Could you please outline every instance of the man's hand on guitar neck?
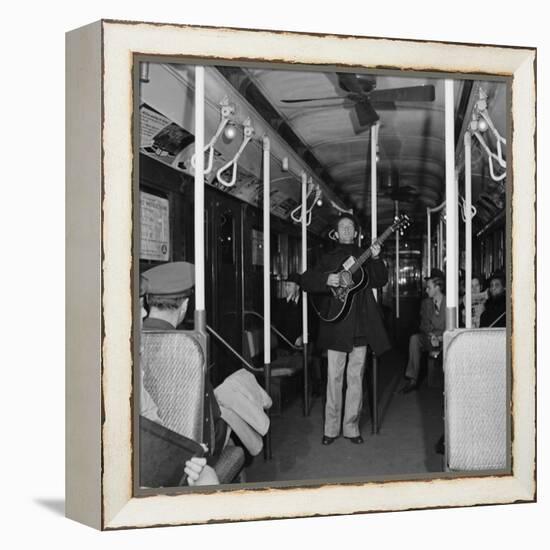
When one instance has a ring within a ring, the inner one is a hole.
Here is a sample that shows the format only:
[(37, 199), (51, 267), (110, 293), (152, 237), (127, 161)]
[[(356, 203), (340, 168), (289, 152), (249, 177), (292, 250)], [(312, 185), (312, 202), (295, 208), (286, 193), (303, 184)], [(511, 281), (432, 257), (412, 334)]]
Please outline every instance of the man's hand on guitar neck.
[(381, 251), (381, 247), (380, 244), (376, 243), (375, 243), (371, 245), (372, 257), (373, 259), (377, 259), (379, 256)]

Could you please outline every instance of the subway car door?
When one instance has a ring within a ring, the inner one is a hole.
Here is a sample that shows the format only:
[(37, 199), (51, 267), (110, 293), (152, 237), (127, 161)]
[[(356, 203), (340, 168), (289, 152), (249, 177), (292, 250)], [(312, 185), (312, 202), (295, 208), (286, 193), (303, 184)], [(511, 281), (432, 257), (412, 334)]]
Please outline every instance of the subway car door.
[[(226, 197), (213, 190), (207, 199), (207, 221), (208, 235), (206, 280), (209, 300), (208, 309), (208, 322), (237, 352), (242, 353), (242, 272), (242, 259), (241, 204), (230, 197)], [(211, 341), (211, 362), (213, 369), (211, 376), (214, 384), (220, 383), (230, 374), (241, 367), (240, 362), (212, 336)]]

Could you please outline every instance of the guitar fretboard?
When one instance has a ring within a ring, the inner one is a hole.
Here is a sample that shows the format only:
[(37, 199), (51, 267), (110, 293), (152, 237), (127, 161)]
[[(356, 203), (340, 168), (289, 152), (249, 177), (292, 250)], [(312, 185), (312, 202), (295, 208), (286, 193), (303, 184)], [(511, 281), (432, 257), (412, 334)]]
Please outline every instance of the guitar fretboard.
[(360, 257), (356, 259), (356, 263), (351, 267), (350, 271), (352, 274), (359, 269), (362, 264), (368, 259), (372, 256), (372, 245), (377, 244), (382, 245), (387, 238), (395, 231), (396, 224), (392, 224), (383, 232), (381, 236), (374, 241), (371, 245)]

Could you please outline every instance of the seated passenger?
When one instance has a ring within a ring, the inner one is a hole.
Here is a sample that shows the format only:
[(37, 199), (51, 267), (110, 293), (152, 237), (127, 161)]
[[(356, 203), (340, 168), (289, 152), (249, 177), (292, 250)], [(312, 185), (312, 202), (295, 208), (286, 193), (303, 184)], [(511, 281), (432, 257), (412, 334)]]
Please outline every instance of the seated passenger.
[[(184, 470), (187, 476), (187, 482), (189, 486), (215, 485), (220, 483), (216, 474), (212, 467), (206, 464), (206, 458), (202, 457), (193, 457), (186, 461)], [(161, 420), (158, 414), (158, 409), (153, 400), (145, 388), (143, 381), (143, 369), (141, 372), (140, 405), (140, 414), (152, 421), (162, 424)], [(147, 315), (145, 307), (145, 303), (146, 281), (142, 278), (140, 282), (140, 328), (143, 328), (143, 321)], [(140, 356), (143, 351), (143, 343), (140, 352)]]
[[(472, 311), (471, 318), (471, 328), (479, 328), (481, 315), (484, 310), (484, 304), (488, 297), (488, 293), (487, 290), (483, 290), (483, 279), (479, 276), (475, 274), (472, 274), (471, 281), (471, 307)], [(462, 297), (460, 305), (460, 312), (461, 326), (465, 326), (465, 310), (464, 297)]]
[[(291, 273), (288, 277), (285, 283), (285, 295), (282, 300), (278, 300), (274, 309), (273, 325), (297, 347), (303, 347), (303, 316), (302, 303), (301, 276), (296, 273)], [(308, 352), (308, 357), (311, 357), (313, 394), (317, 396), (321, 395), (322, 384), (320, 351), (315, 344), (317, 336), (318, 318), (308, 300), (308, 339), (309, 343)]]
[(481, 316), (484, 310), (485, 302), (488, 297), (488, 291), (483, 288), (483, 279), (477, 275), (472, 275), (471, 292), (472, 316), (472, 328), (479, 328)]
[(285, 294), (284, 301), (278, 305), (276, 318), (274, 320), (275, 327), (283, 333), (296, 346), (301, 347), (303, 343), (302, 334), (302, 313), (301, 300), (300, 277), (298, 274), (294, 273), (288, 276), (285, 286)]
[(505, 276), (503, 272), (497, 271), (490, 277), (488, 290), (489, 296), (484, 304), (484, 310), (480, 318), (480, 327), (506, 327), (506, 307)]
[[(143, 323), (143, 330), (173, 330), (181, 324), (186, 316), (189, 299), (194, 290), (194, 265), (186, 262), (172, 262), (159, 265), (143, 273), (142, 277), (146, 285), (146, 297), (149, 308), (149, 314)], [(208, 448), (209, 463), (215, 463), (221, 452), (226, 441), (227, 425), (221, 417), (220, 409), (212, 389), (210, 381), (207, 376), (205, 383), (204, 413), (205, 417), (204, 434), (205, 441)]]
[(400, 392), (408, 393), (417, 388), (422, 352), (440, 347), (445, 329), (446, 315), (446, 305), (444, 280), (446, 276), (438, 269), (433, 269), (427, 280), (426, 290), (428, 297), (423, 300), (421, 307), (420, 332), (411, 336), (409, 343), (409, 356), (405, 375), (406, 381)]

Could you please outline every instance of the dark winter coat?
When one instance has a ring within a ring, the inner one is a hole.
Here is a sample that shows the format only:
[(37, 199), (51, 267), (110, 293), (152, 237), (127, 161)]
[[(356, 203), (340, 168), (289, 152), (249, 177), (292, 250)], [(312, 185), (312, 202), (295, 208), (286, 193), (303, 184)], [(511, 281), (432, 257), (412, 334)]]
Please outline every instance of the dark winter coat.
[[(322, 349), (329, 349), (337, 351), (351, 352), (354, 347), (369, 345), (378, 356), (390, 349), (391, 345), (385, 330), (381, 314), (372, 292), (371, 288), (380, 288), (386, 284), (388, 277), (386, 266), (381, 259), (374, 260), (370, 259), (362, 266), (368, 277), (368, 285), (353, 295), (353, 301), (349, 314), (339, 321), (330, 323), (319, 319), (318, 346)], [(330, 300), (330, 289), (326, 284), (329, 273), (338, 269), (342, 262), (352, 255), (357, 258), (363, 251), (353, 244), (339, 244), (335, 249), (324, 254), (317, 265), (302, 274), (302, 286), (308, 293), (325, 294)]]
[(506, 327), (506, 297), (504, 293), (502, 295), (494, 297), (494, 298), (490, 296), (486, 301), (484, 307), (485, 308), (480, 317), (480, 327)]

